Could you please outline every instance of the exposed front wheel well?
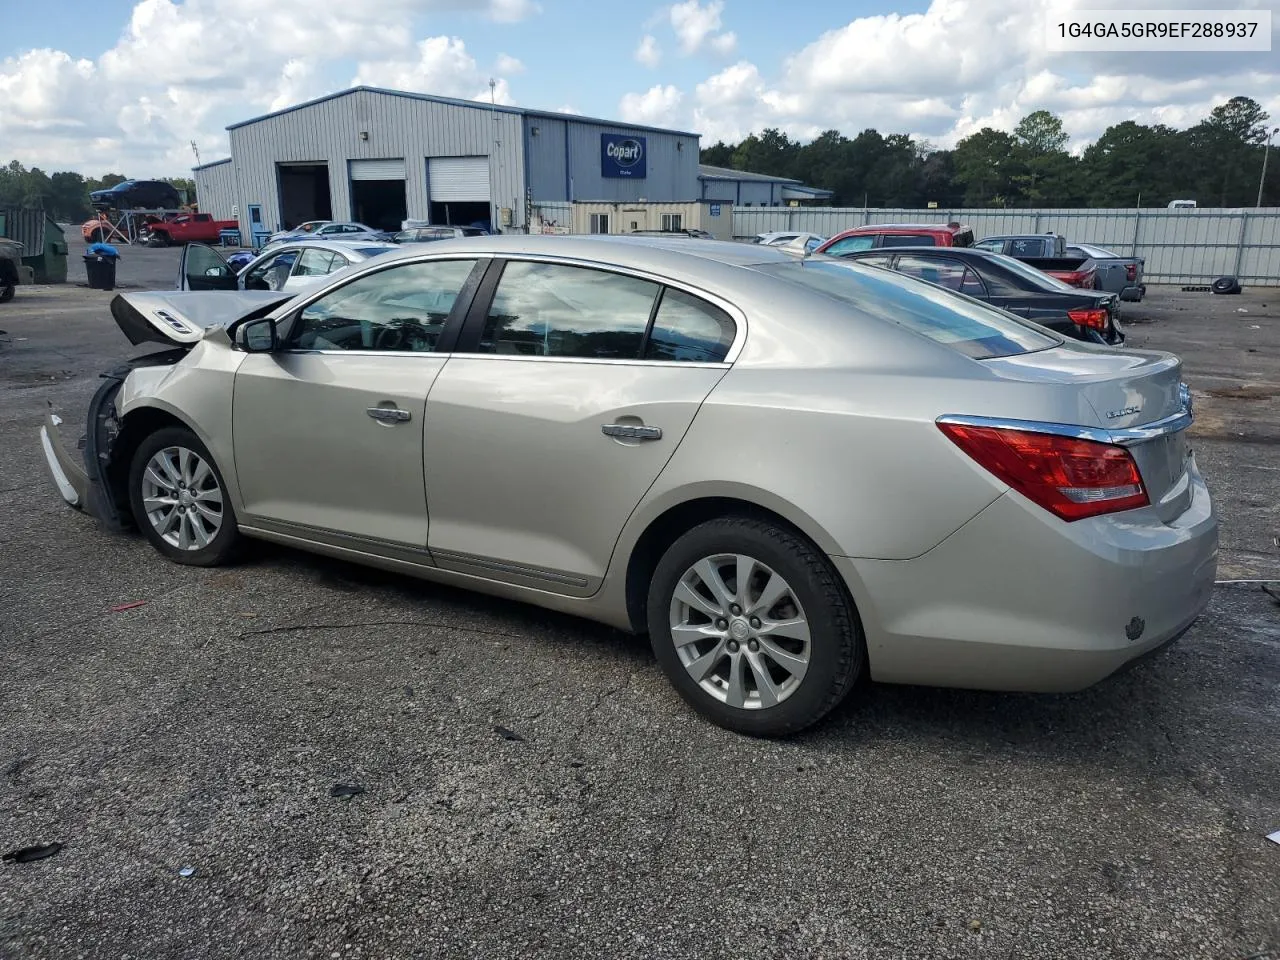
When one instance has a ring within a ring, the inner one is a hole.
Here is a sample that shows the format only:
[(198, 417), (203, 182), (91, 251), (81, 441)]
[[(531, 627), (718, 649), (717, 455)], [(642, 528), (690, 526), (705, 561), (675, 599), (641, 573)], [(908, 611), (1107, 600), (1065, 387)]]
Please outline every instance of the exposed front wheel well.
[(691, 500), (673, 507), (654, 520), (640, 537), (631, 553), (626, 580), (626, 596), (628, 616), (632, 629), (639, 633), (647, 633), (647, 600), (650, 582), (659, 561), (670, 546), (686, 532), (707, 521), (724, 517), (741, 517), (765, 521), (789, 530), (812, 543), (812, 539), (793, 523), (775, 512), (745, 500), (727, 497), (716, 497)]
[(107, 477), (112, 501), (123, 516), (130, 516), (130, 506), (128, 484), (130, 466), (136, 451), (146, 438), (162, 428), (173, 427), (190, 428), (181, 419), (163, 410), (151, 407), (145, 407), (134, 411), (123, 419), (119, 432), (111, 446), (107, 470)]

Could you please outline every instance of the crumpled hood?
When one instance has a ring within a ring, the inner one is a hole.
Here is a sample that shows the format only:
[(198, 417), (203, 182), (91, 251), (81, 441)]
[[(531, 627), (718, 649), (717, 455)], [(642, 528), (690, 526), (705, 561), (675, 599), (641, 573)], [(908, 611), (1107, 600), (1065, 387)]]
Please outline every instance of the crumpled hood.
[(133, 345), (149, 341), (189, 347), (201, 339), (208, 328), (227, 325), (251, 315), (262, 315), (291, 299), (295, 295), (278, 291), (154, 291), (118, 294), (111, 302), (110, 308), (113, 318)]

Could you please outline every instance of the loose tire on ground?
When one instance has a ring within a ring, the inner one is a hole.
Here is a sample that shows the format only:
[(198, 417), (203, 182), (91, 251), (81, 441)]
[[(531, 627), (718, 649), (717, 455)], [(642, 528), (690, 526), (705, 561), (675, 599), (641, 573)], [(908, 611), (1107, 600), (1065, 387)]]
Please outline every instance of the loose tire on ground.
[(1215, 280), (1211, 285), (1211, 289), (1214, 294), (1223, 295), (1229, 295), (1240, 294), (1242, 289), (1236, 277), (1232, 276), (1223, 276)]
[(677, 691), (696, 710), (720, 726), (752, 736), (786, 736), (817, 722), (844, 699), (863, 671), (866, 660), (865, 642), (855, 608), (839, 575), (816, 547), (793, 531), (765, 521), (744, 517), (727, 517), (705, 522), (680, 537), (661, 558), (652, 577), (646, 613), (654, 654)]

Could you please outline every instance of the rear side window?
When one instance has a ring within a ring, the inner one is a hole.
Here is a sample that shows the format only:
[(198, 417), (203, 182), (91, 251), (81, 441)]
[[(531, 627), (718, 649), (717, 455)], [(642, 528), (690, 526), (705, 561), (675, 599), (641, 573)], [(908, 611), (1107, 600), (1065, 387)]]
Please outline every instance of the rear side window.
[(506, 264), (492, 302), (478, 347), (481, 353), (596, 359), (638, 359), (659, 286), (649, 281), (604, 271), (549, 263), (513, 261)]
[(692, 362), (720, 362), (724, 360), (735, 337), (736, 325), (731, 317), (722, 309), (681, 291), (666, 287), (663, 293), (646, 346), (644, 358), (648, 360), (666, 360)]
[(1038, 239), (1018, 239), (1011, 241), (1009, 254), (1016, 258), (1028, 257), (1033, 258), (1045, 255), (1045, 242)]
[(880, 247), (927, 246), (936, 246), (936, 238), (931, 235), (882, 235)]
[(840, 256), (849, 253), (873, 249), (875, 237), (871, 235), (860, 235), (845, 238), (835, 242), (823, 252), (829, 255)]
[(847, 305), (871, 319), (898, 325), (976, 360), (1023, 354), (1056, 346), (1062, 341), (1001, 311), (931, 285), (923, 284), (889, 271), (866, 269), (855, 263), (813, 259), (801, 262), (769, 265), (757, 268), (786, 282), (800, 286)]

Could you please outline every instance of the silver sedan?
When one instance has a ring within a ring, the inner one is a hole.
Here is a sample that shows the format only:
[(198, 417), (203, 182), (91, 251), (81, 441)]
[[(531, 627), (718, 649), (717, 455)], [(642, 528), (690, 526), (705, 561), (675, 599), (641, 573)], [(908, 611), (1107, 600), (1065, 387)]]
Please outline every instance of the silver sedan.
[(1217, 518), (1185, 436), (1192, 410), (1175, 356), (1088, 346), (929, 284), (873, 267), (764, 246), (686, 240), (501, 236), (418, 245), (358, 265), (295, 297), (268, 292), (120, 294), (111, 311), (130, 338), (167, 347), (108, 373), (89, 410), (82, 462), (67, 451), (50, 416), (40, 438), (61, 496), (113, 526), (135, 525), (164, 557), (195, 566), (228, 562), (246, 537), (261, 538), (582, 615), (651, 637), (657, 660), (683, 698), (716, 723), (744, 733), (781, 736), (816, 722), (865, 676), (882, 681), (1032, 691), (1081, 689), (1181, 635), (1206, 605), (1216, 570)]

